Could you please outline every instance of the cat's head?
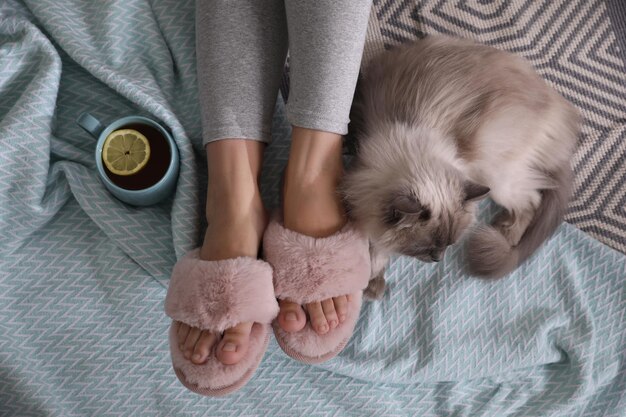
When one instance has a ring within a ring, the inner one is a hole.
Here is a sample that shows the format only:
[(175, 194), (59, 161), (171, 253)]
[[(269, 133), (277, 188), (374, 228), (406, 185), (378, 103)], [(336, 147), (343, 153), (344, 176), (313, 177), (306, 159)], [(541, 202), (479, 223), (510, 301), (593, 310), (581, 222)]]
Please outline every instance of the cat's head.
[(346, 177), (343, 189), (347, 205), (354, 220), (380, 250), (414, 257), (427, 262), (440, 261), (447, 247), (457, 241), (474, 220), (475, 202), (487, 196), (490, 188), (471, 182), (454, 161), (454, 149), (434, 148), (416, 148), (399, 140), (391, 142), (381, 142), (362, 150), (355, 164)]
[(412, 189), (390, 190), (381, 202), (377, 218), (370, 218), (378, 224), (370, 228), (378, 231), (376, 238), (378, 244), (395, 253), (413, 257), (426, 262), (437, 262), (443, 258), (445, 250), (459, 239), (474, 219), (475, 202), (487, 195), (490, 189), (461, 178), (453, 180), (449, 177), (440, 182), (423, 181), (413, 184)]

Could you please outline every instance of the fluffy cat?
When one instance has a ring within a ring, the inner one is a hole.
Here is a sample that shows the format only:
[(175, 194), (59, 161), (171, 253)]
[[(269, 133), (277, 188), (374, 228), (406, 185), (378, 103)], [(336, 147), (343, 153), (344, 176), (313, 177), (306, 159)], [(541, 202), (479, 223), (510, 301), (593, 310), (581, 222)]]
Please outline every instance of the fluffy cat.
[(503, 209), (492, 223), (473, 228), (469, 239), (468, 264), (470, 274), (486, 277), (500, 277), (512, 271), (535, 251), (554, 231), (561, 222), (571, 194), (572, 178), (570, 163), (579, 132), (579, 116), (574, 107), (547, 85), (526, 61), (515, 55), (468, 40), (432, 36), (381, 54), (367, 67), (356, 98), (358, 153), (345, 178), (342, 189), (351, 216), (371, 241), (373, 270), (368, 296), (378, 298), (384, 290), (384, 269), (391, 254), (398, 253), (429, 262), (440, 260), (448, 246), (454, 243), (474, 223), (475, 202), (489, 195)]

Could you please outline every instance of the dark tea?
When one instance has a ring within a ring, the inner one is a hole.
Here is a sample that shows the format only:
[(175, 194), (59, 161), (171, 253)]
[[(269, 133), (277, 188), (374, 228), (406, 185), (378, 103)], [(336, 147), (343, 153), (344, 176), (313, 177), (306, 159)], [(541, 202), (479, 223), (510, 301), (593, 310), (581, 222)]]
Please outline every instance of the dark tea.
[(161, 132), (152, 126), (136, 123), (133, 123), (119, 127), (115, 130), (128, 129), (132, 129), (137, 131), (144, 135), (149, 142), (150, 150), (150, 157), (145, 167), (136, 173), (125, 176), (114, 174), (103, 164), (104, 170), (111, 181), (119, 187), (130, 190), (139, 190), (148, 188), (157, 183), (165, 174), (169, 166), (171, 157), (171, 153), (167, 139), (163, 136)]

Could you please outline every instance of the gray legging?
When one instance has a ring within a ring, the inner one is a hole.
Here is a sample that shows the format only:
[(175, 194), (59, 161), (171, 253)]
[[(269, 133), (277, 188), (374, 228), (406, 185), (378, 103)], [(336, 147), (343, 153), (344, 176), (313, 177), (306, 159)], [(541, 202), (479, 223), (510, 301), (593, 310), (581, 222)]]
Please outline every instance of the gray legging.
[(288, 47), (290, 52), (290, 89), (287, 111), (288, 122), (296, 126), (342, 134), (347, 133), (347, 126), (364, 44), (371, 0), (196, 0), (196, 29), (198, 74), (203, 123), (203, 143), (229, 138), (242, 138), (269, 142), (272, 117)]

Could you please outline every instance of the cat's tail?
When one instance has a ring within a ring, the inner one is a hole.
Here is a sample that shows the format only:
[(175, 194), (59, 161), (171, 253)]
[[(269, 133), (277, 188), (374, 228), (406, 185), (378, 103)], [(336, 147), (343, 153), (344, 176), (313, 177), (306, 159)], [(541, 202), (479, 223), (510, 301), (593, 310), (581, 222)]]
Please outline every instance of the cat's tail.
[(488, 225), (479, 226), (470, 236), (468, 248), (468, 254), (469, 272), (473, 275), (489, 278), (499, 278), (511, 272), (537, 250), (554, 232), (561, 222), (566, 211), (572, 191), (572, 172), (569, 165), (550, 175), (554, 182), (554, 187), (542, 190), (542, 198), (533, 218), (516, 246), (511, 246), (503, 235), (495, 227)]

